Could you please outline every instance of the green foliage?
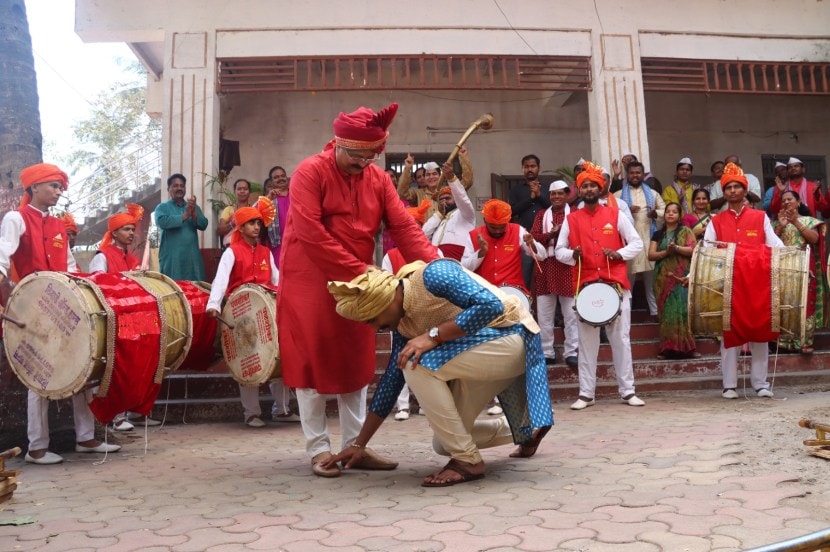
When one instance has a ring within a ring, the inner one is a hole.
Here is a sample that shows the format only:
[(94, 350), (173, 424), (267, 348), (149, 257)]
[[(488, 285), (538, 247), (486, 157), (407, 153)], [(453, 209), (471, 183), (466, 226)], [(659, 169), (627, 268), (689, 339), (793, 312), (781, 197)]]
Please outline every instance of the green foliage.
[[(229, 205), (235, 205), (237, 201), (236, 197), (230, 186), (228, 174), (223, 171), (219, 171), (216, 175), (211, 175), (206, 173), (202, 173), (214, 197), (206, 200), (211, 204), (213, 212), (218, 214)], [(250, 181), (250, 191), (252, 196), (257, 196), (263, 193), (264, 189), (262, 183)]]
[(553, 173), (570, 184), (574, 183), (575, 179), (573, 167), (564, 166), (556, 169)]

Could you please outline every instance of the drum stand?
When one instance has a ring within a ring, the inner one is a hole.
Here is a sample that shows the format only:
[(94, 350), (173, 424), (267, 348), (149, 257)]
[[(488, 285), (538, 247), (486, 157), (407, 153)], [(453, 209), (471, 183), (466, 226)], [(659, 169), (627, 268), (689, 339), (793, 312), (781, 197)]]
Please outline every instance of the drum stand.
[(830, 438), (827, 437), (830, 432), (830, 425), (820, 423), (807, 419), (802, 419), (797, 423), (801, 427), (809, 429), (814, 429), (816, 433), (816, 439), (810, 439), (802, 441), (804, 445), (812, 448), (808, 449), (808, 454), (830, 460)]

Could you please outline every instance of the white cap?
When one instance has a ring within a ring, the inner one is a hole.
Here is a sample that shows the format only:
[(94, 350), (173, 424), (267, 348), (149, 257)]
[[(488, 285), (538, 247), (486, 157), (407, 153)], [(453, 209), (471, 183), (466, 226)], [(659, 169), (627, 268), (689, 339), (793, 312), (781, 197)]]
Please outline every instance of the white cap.
[(693, 164), (690, 158), (688, 157), (683, 157), (678, 161), (677, 165), (686, 164), (693, 166)]
[(790, 157), (787, 163), (787, 165), (797, 164), (801, 164), (803, 167), (803, 162), (799, 159), (795, 157)]
[(587, 161), (584, 158), (580, 157), (576, 164), (577, 165), (582, 165)]
[(431, 161), (426, 163), (422, 166), (427, 170), (436, 170), (440, 168), (438, 164), (435, 162)]
[(775, 163), (775, 168), (782, 167), (787, 167), (787, 164), (779, 161)]
[(568, 183), (563, 180), (557, 180), (552, 183), (551, 183), (549, 188), (549, 192), (552, 192), (556, 190), (568, 189), (569, 187)]
[(622, 153), (622, 157), (630, 156), (635, 158), (636, 160), (637, 158), (637, 156), (633, 153), (629, 151), (627, 151)]

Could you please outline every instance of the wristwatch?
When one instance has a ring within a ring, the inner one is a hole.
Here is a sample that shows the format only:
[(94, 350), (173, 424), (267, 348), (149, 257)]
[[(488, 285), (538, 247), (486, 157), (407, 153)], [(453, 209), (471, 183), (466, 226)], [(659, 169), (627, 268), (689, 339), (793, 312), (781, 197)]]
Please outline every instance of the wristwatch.
[(430, 339), (438, 345), (442, 344), (444, 341), (440, 336), (439, 327), (435, 326), (428, 331), (428, 335)]

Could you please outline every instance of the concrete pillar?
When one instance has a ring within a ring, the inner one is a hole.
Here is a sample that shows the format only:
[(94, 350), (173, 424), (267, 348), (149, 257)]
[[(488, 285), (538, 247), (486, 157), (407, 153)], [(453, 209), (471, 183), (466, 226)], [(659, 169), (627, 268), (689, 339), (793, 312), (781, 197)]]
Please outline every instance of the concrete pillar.
[(593, 86), (588, 95), (589, 107), (592, 160), (600, 164), (611, 172), (611, 161), (622, 157), (623, 152), (632, 151), (644, 165), (649, 169), (649, 152), (638, 36), (621, 34), (603, 34), (595, 32), (592, 36), (592, 64)]
[(188, 194), (196, 195), (197, 203), (211, 222), (207, 230), (199, 233), (202, 248), (216, 247), (215, 219), (208, 199), (212, 197), (210, 179), (218, 174), (219, 132), (219, 102), (215, 85), (214, 33), (198, 32), (170, 32), (165, 36), (165, 52), (163, 122), (163, 171), (162, 200), (167, 200), (166, 179), (170, 174), (181, 173), (188, 178)]

